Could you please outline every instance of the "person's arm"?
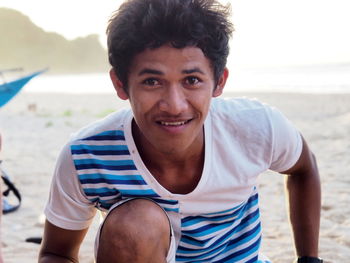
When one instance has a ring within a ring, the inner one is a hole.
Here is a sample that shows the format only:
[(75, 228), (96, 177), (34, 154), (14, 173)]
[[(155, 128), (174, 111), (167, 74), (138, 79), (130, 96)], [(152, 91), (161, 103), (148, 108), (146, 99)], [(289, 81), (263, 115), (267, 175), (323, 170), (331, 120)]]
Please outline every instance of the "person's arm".
[(316, 160), (314, 155), (310, 150), (304, 139), (303, 139), (303, 147), (301, 155), (298, 161), (293, 167), (281, 173), (288, 175), (286, 179), (286, 187), (289, 200), (289, 207), (290, 219), (294, 236), (294, 239), (296, 251), (298, 257), (305, 256), (314, 257), (318, 257), (318, 245), (320, 221), (321, 195), (321, 191), (320, 180)]
[[(2, 194), (1, 183), (0, 185), (0, 226), (1, 226), (2, 210)], [(1, 227), (0, 230), (0, 263), (3, 263), (2, 250), (2, 246), (1, 231)], [(1, 147), (2, 143), (1, 134), (0, 135), (0, 153), (1, 151)]]
[(78, 255), (80, 246), (86, 234), (88, 229), (78, 230), (68, 230), (60, 228), (52, 224), (48, 220), (47, 219), (45, 223), (44, 234), (41, 249), (39, 255), (38, 263), (66, 263), (79, 262)]

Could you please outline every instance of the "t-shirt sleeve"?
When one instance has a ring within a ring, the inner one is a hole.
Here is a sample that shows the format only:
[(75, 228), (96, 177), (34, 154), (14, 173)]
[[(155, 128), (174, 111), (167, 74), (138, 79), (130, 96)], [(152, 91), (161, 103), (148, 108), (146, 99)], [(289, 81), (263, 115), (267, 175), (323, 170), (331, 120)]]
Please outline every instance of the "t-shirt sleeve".
[(48, 201), (45, 208), (45, 214), (48, 221), (53, 224), (61, 228), (72, 230), (80, 230), (89, 227), (94, 217), (96, 210), (93, 203), (90, 202), (82, 192), (75, 168), (72, 158), (69, 143), (63, 147), (63, 148), (58, 158), (55, 169), (51, 185), (51, 189)]
[(294, 166), (298, 160), (301, 154), (302, 150), (302, 140), (300, 132), (296, 128), (281, 112), (274, 108), (268, 108), (267, 112), (270, 116), (272, 132), (272, 152), (271, 156), (270, 169), (277, 172), (282, 172), (287, 170)]

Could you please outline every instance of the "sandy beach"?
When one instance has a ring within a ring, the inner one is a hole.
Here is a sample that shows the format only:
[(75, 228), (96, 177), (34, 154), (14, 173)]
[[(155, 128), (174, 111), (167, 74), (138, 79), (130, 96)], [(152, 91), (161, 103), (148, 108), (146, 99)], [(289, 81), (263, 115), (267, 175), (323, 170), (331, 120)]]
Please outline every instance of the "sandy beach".
[[(0, 130), (3, 136), (3, 151), (0, 158), (4, 161), (2, 166), (12, 178), (22, 195), (23, 201), (21, 208), (16, 212), (3, 216), (2, 223), (3, 251), (5, 263), (31, 263), (37, 261), (39, 245), (25, 242), (25, 238), (41, 236), (43, 229), (43, 211), (48, 195), (53, 168), (60, 149), (72, 133), (87, 124), (106, 115), (112, 111), (128, 105), (121, 101), (113, 94), (95, 95), (82, 95), (31, 93), (23, 92), (7, 105), (0, 109)], [(320, 255), (329, 263), (349, 262), (350, 250), (350, 179), (349, 175), (350, 162), (350, 94), (329, 95), (324, 94), (250, 93), (246, 94), (232, 93), (225, 96), (242, 96), (253, 97), (277, 107), (297, 126), (309, 143), (318, 160), (323, 189), (321, 230), (320, 235)], [(294, 249), (286, 211), (284, 193), (284, 176), (275, 173), (267, 172), (260, 176), (260, 199), (263, 222), (263, 252), (274, 262), (291, 262), (294, 258)], [(81, 263), (93, 263), (93, 248), (94, 236), (98, 223), (97, 217), (86, 238), (80, 253)]]

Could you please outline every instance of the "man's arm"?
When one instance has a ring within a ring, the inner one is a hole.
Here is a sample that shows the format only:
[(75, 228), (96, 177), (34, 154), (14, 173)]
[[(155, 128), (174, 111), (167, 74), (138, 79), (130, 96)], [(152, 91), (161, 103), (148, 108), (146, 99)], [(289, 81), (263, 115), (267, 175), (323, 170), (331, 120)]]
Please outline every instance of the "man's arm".
[(44, 233), (41, 250), (40, 250), (38, 263), (66, 263), (79, 262), (78, 257), (79, 249), (82, 242), (86, 234), (88, 229), (78, 230), (68, 230), (60, 228), (52, 224), (46, 220), (45, 224)]
[(289, 210), (295, 245), (297, 256), (305, 256), (318, 257), (318, 245), (320, 221), (321, 195), (321, 191), (320, 180), (315, 157), (303, 138), (303, 147), (301, 155), (296, 164), (290, 169), (282, 173), (287, 175), (286, 184), (289, 201)]

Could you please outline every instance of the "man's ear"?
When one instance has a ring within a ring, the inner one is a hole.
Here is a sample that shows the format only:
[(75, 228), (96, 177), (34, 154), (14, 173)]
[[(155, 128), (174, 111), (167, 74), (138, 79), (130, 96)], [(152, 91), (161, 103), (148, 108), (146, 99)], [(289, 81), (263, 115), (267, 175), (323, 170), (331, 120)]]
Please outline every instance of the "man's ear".
[(221, 95), (225, 86), (227, 79), (229, 75), (229, 72), (227, 68), (225, 68), (222, 74), (219, 79), (216, 87), (213, 92), (213, 97), (217, 97)]
[(123, 100), (128, 100), (129, 97), (126, 91), (125, 91), (123, 83), (120, 81), (115, 72), (113, 68), (109, 71), (109, 72), (111, 80), (119, 98)]

